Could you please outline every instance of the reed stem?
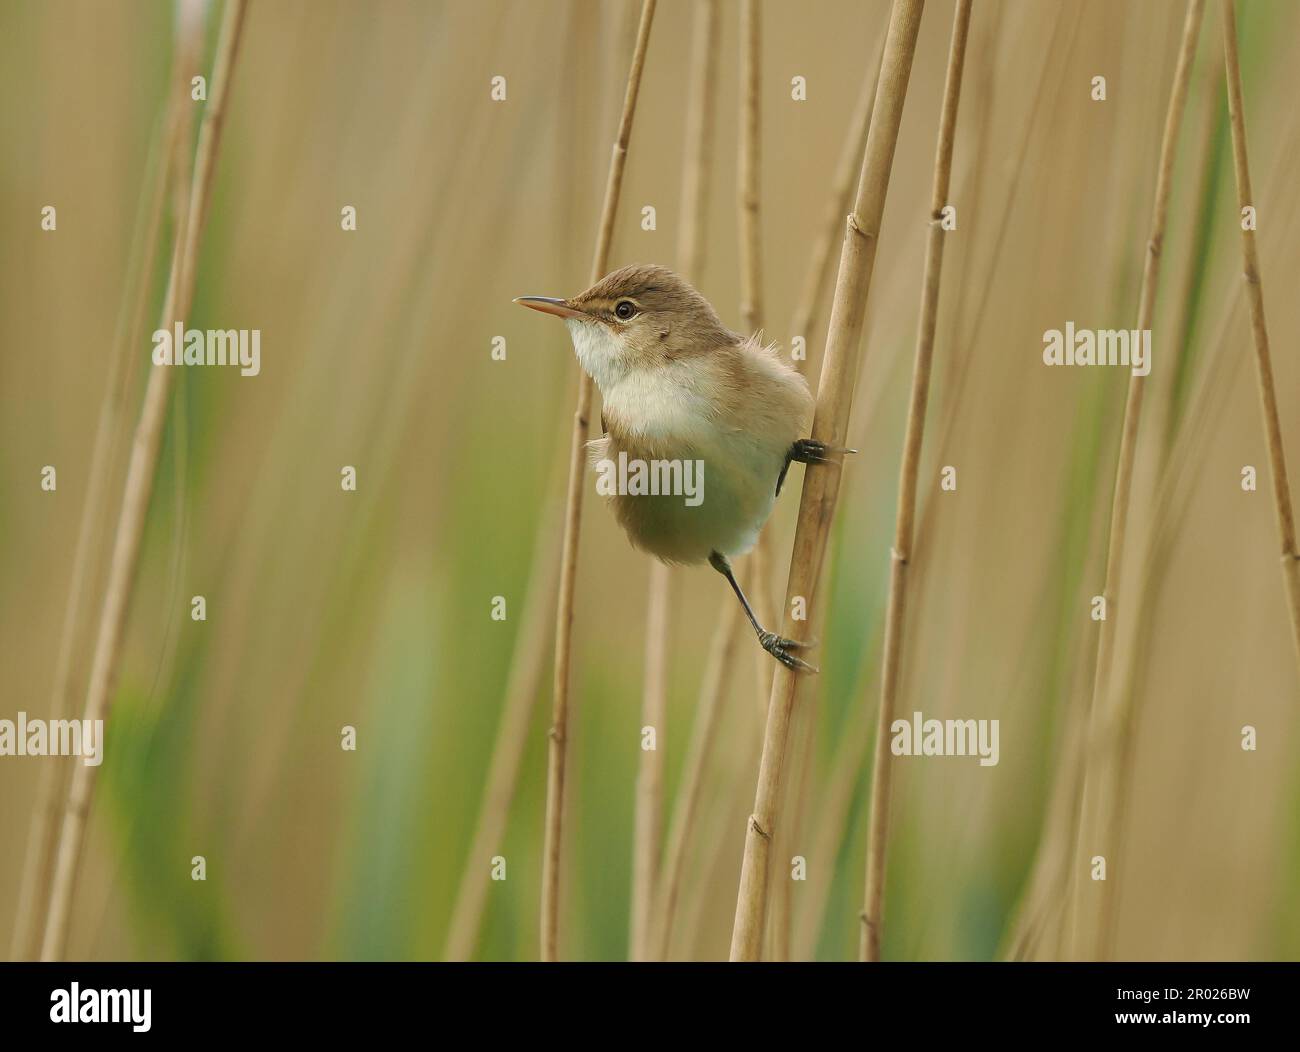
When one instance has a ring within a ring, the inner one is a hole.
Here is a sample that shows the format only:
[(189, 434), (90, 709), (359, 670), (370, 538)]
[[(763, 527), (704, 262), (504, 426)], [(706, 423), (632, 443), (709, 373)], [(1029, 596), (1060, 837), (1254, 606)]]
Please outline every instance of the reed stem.
[[(854, 182), (864, 152), (874, 106), (883, 53), (884, 36), (875, 59), (864, 79), (851, 118), (851, 134), (845, 138), (836, 164), (823, 220), (814, 239), (797, 304), (791, 320), (791, 335), (797, 337), (803, 337), (807, 346), (811, 346), (825, 287), (830, 274), (835, 237), (851, 204)], [(794, 365), (801, 373), (808, 374), (809, 361), (805, 358), (795, 360)]]
[[(132, 446), (82, 719), (93, 722), (107, 717), (118, 671), (125, 628), (175, 369), (166, 365), (152, 368)], [(199, 247), (210, 198), (230, 82), (238, 52), (246, 8), (245, 0), (229, 0), (226, 6), (212, 70), (211, 95), (200, 127), (186, 221), (177, 225), (177, 245), (164, 302), (161, 327), (170, 329), (188, 314), (193, 298)], [(42, 961), (60, 960), (66, 953), (72, 906), (97, 768), (80, 763), (73, 768), (61, 830), (41, 953)]]
[[(1106, 607), (1099, 631), (1085, 748), (1081, 812), (1071, 880), (1078, 893), (1071, 895), (1075, 954), (1081, 951), (1082, 868), (1088, 856), (1108, 853), (1102, 816), (1108, 805), (1105, 799), (1107, 784), (1113, 780), (1113, 748), (1118, 741), (1116, 713), (1108, 704), (1108, 691), (1113, 660), (1120, 579), (1128, 530), (1128, 515), (1146, 377), (1130, 372), (1111, 511), (1103, 594)], [(1140, 334), (1150, 329), (1152, 324), (1176, 149), (1191, 77), (1192, 65), (1204, 10), (1204, 0), (1189, 0), (1175, 73), (1163, 129), (1149, 237), (1146, 244), (1136, 327)], [(1085, 956), (1095, 956), (1096, 942)]]
[[(1108, 795), (1104, 824), (1105, 856), (1112, 861), (1101, 890), (1099, 917), (1099, 958), (1112, 960), (1117, 931), (1118, 899), (1129, 862), (1126, 846), (1129, 795), (1136, 758), (1136, 741), (1142, 706), (1138, 685), (1148, 672), (1145, 656), (1149, 653), (1155, 627), (1155, 606), (1171, 560), (1171, 545), (1157, 543), (1167, 527), (1168, 485), (1171, 445), (1179, 424), (1175, 406), (1177, 389), (1172, 376), (1165, 386), (1156, 433), (1161, 439), (1152, 476), (1162, 483), (1141, 558), (1142, 578), (1136, 593), (1136, 626), (1114, 700), (1117, 708), (1114, 783)], [(1196, 215), (1205, 215), (1212, 206), (1212, 171), (1215, 154), (1214, 135), (1223, 80), (1222, 60), (1209, 68), (1199, 140), (1194, 153), (1199, 166), (1190, 198)], [(1176, 301), (1177, 306), (1165, 357), (1167, 371), (1185, 368), (1188, 336), (1195, 311), (1196, 277), (1208, 232), (1199, 230), (1189, 243)]]
[[(543, 961), (558, 960), (558, 924), (572, 640), (572, 629), (586, 454), (592, 395), (592, 380), (580, 370), (568, 465), (568, 479), (557, 604), (552, 718), (549, 732), (547, 792), (544, 834), (540, 934), (540, 956)], [(613, 144), (591, 274), (592, 285), (606, 272), (632, 127), (656, 0), (644, 0), (617, 134)]]
[(559, 566), (548, 557), (559, 537), (558, 507), (553, 505), (535, 541), (525, 607), (506, 682), (505, 699), (474, 832), (461, 875), (443, 953), (445, 961), (466, 961), (473, 956), (491, 883), (487, 875), (488, 862), (502, 844), (528, 738), (528, 733), (544, 670), (546, 634), (545, 612), (552, 602)]
[(667, 960), (685, 869), (686, 852), (697, 821), (707, 763), (716, 735), (722, 704), (728, 685), (728, 671), (733, 663), (740, 638), (741, 619), (738, 604), (730, 603), (722, 610), (706, 663), (690, 740), (684, 760), (684, 771), (669, 825), (666, 854), (660, 883), (655, 944), (655, 959)]
[[(876, 100), (853, 211), (847, 220), (811, 437), (832, 446), (841, 446), (851, 409), (866, 304), (888, 185), (924, 0), (894, 0)], [(730, 955), (733, 961), (757, 961), (762, 946), (767, 897), (770, 846), (777, 822), (785, 751), (790, 722), (803, 677), (782, 665), (775, 670), (753, 810), (748, 820)], [(815, 634), (818, 625), (793, 619), (791, 600), (799, 595), (816, 618), (815, 594), (839, 488), (840, 465), (826, 465), (805, 473), (786, 595), (783, 635), (806, 640)]]
[[(717, 0), (700, 0), (695, 10), (682, 176), (682, 201), (678, 231), (678, 249), (681, 273), (692, 282), (700, 280), (707, 242), (704, 231), (711, 166), (717, 67), (716, 50), (719, 16)], [(661, 912), (666, 901), (675, 905), (675, 890), (667, 901), (661, 891), (661, 845), (664, 812), (663, 753), (657, 750), (640, 754), (634, 841), (631, 956), (635, 961), (662, 959), (667, 936)], [(668, 615), (674, 571), (666, 564), (654, 559), (651, 564), (647, 610), (646, 666), (643, 693), (643, 726), (655, 727), (659, 743), (666, 737), (666, 680), (668, 664)], [(691, 756), (701, 763), (708, 746)], [(669, 851), (666, 862), (681, 864)], [(688, 812), (693, 818), (693, 801)]]
[[(742, 330), (745, 334), (757, 336), (765, 323), (762, 280), (761, 193), (760, 183), (761, 155), (760, 57), (761, 51), (761, 19), (757, 0), (742, 0), (739, 9), (739, 91), (737, 181), (737, 196)], [(765, 529), (760, 532), (747, 561), (749, 583), (747, 591), (759, 623), (766, 627), (776, 623), (772, 597), (772, 564), (770, 532)], [(774, 663), (766, 652), (755, 648), (753, 655), (756, 686), (757, 710), (761, 719), (770, 689)]]
[(865, 961), (880, 961), (883, 900), (891, 791), (891, 729), (896, 705), (907, 599), (908, 567), (912, 557), (917, 484), (935, 342), (944, 242), (947, 235), (941, 224), (943, 210), (948, 204), (957, 115), (971, 14), (971, 0), (958, 0), (955, 10), (937, 145), (916, 353), (900, 473), (895, 539), (892, 555), (881, 677), (881, 697), (875, 745), (866, 868), (865, 896), (859, 943), (859, 958)]
[(658, 882), (664, 807), (664, 751), (666, 732), (669, 616), (671, 568), (655, 558), (651, 563), (646, 628), (646, 639), (641, 722), (643, 735), (648, 728), (655, 736), (654, 747), (647, 749), (642, 741), (638, 754), (638, 771), (635, 794), (630, 937), (629, 942), (630, 956), (633, 961), (650, 961), (654, 901)]
[[(1297, 549), (1296, 528), (1272, 367), (1254, 225), (1242, 224), (1243, 277), (1248, 300), (1256, 359), (1258, 387), (1271, 476), (1284, 585), (1288, 604), (1297, 662), (1300, 668), (1300, 553)], [(1240, 210), (1255, 206), (1248, 159), (1243, 97), (1235, 20), (1235, 0), (1222, 0), (1221, 10), (1223, 27), (1225, 62), (1234, 168)]]
[[(108, 484), (121, 436), (123, 409), (136, 375), (138, 358), (128, 350), (140, 346), (157, 255), (157, 246), (175, 154), (182, 144), (183, 114), (188, 108), (188, 71), (199, 50), (198, 34), (178, 34), (177, 53), (168, 82), (172, 87), (172, 101), (166, 110), (161, 135), (155, 134), (148, 178), (141, 189), (141, 209), (132, 241), (132, 260), (124, 286), (126, 292), (113, 343), (108, 379), (95, 432), (85, 501), (82, 507), (56, 661), (50, 708), (52, 719), (65, 718), (71, 712), (75, 658), (97, 571), (90, 544), (107, 509)], [(40, 770), (36, 804), (30, 823), (11, 947), (13, 960), (34, 959), (40, 952), (40, 923), (47, 910), (68, 761), (51, 758)]]

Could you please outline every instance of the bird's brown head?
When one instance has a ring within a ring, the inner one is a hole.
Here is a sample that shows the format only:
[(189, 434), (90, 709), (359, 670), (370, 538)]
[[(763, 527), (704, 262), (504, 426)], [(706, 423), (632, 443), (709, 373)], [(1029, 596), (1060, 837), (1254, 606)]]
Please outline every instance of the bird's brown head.
[(603, 387), (631, 371), (663, 364), (669, 360), (706, 353), (721, 346), (734, 345), (740, 337), (725, 328), (709, 302), (687, 281), (664, 266), (637, 263), (610, 273), (586, 291), (568, 300), (521, 296), (514, 302), (566, 319), (582, 367)]

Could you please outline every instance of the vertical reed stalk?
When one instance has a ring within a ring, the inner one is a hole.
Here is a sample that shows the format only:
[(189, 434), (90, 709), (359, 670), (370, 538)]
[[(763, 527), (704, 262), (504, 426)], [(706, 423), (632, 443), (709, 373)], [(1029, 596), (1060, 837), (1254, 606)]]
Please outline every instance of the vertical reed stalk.
[(546, 637), (545, 612), (552, 600), (559, 568), (549, 557), (559, 536), (558, 505), (549, 505), (546, 520), (535, 540), (527, 597), (518, 638), (515, 643), (505, 691), (505, 699), (474, 832), (459, 883), (443, 954), (445, 961), (467, 961), (473, 956), (490, 885), (487, 874), (488, 862), (502, 843), (528, 738), (528, 732), (543, 673)]
[[(1179, 425), (1176, 402), (1178, 391), (1172, 376), (1164, 389), (1165, 397), (1158, 408), (1162, 419), (1155, 432), (1161, 436), (1153, 478), (1161, 480), (1161, 488), (1144, 547), (1141, 582), (1138, 589), (1133, 639), (1116, 694), (1117, 709), (1114, 784), (1108, 795), (1104, 829), (1105, 856), (1111, 861), (1106, 880), (1100, 889), (1101, 901), (1099, 913), (1100, 959), (1112, 960), (1115, 942), (1119, 892), (1129, 864), (1126, 847), (1129, 808), (1123, 805), (1128, 799), (1136, 757), (1137, 728), (1140, 721), (1142, 696), (1139, 685), (1148, 672), (1147, 656), (1155, 626), (1155, 606), (1170, 563), (1171, 545), (1159, 543), (1167, 523), (1167, 498), (1171, 444)], [(1198, 144), (1194, 152), (1199, 167), (1189, 199), (1196, 216), (1204, 216), (1212, 206), (1212, 172), (1216, 152), (1214, 138), (1223, 73), (1221, 60), (1209, 68)], [(1178, 372), (1187, 368), (1188, 338), (1195, 309), (1197, 280), (1207, 232), (1200, 229), (1188, 244), (1166, 358)]]
[(792, 722), (793, 759), (791, 765), (791, 776), (786, 778), (780, 807), (787, 820), (777, 827), (775, 840), (776, 878), (766, 923), (766, 940), (765, 961), (784, 962), (791, 958), (791, 900), (794, 882), (789, 868), (794, 846), (798, 843), (802, 830), (812, 767), (816, 716), (819, 710), (819, 697), (814, 691), (802, 708), (794, 712)]
[(762, 266), (760, 208), (760, 167), (761, 153), (760, 72), (761, 24), (757, 0), (741, 0), (740, 10), (739, 79), (740, 111), (738, 115), (738, 175), (737, 192), (742, 323), (747, 333), (755, 333), (762, 327)]
[[(726, 685), (722, 671), (715, 671), (720, 660), (724, 671), (731, 661), (740, 624), (731, 598), (722, 606), (711, 643), (682, 784), (672, 819), (665, 869), (666, 878), (658, 914), (658, 958), (663, 959), (667, 953), (687, 844), (694, 826), (696, 798), (711, 747), (719, 702)], [(883, 33), (876, 60), (864, 83), (851, 123), (857, 133), (845, 140), (828, 200), (826, 221), (813, 244), (791, 332), (810, 341), (824, 285), (828, 283), (834, 236), (852, 202), (853, 178), (860, 165), (875, 97), (884, 40)], [(807, 359), (796, 359), (793, 365), (807, 375)], [(716, 19), (716, 0), (705, 0), (706, 5)], [(695, 269), (685, 263), (683, 273), (694, 279)], [(693, 258), (689, 248), (683, 248), (683, 260)], [(688, 139), (694, 111), (688, 110)]]
[[(666, 680), (668, 664), (668, 615), (673, 575), (671, 566), (652, 559), (649, 582), (642, 726), (656, 727), (657, 749), (640, 753), (634, 843), (631, 957), (640, 961), (662, 959), (661, 941), (667, 937), (662, 929), (661, 850), (664, 811), (662, 746), (666, 730)], [(678, 249), (681, 273), (691, 281), (698, 281), (702, 270), (705, 244), (704, 227), (710, 170), (716, 88), (716, 42), (719, 16), (717, 0), (699, 0), (695, 10), (682, 176), (682, 202), (678, 232)], [(709, 722), (716, 711), (716, 695), (705, 695), (704, 704), (709, 706)], [(697, 755), (702, 764), (706, 748), (702, 748)]]
[(696, 6), (689, 88), (689, 103), (686, 117), (681, 219), (678, 232), (680, 265), (688, 280), (699, 281), (705, 264), (707, 240), (705, 230), (708, 208), (717, 89), (717, 45), (719, 22), (718, 0), (699, 0)]
[[(864, 151), (878, 82), (885, 38), (883, 32), (875, 60), (865, 76), (851, 118), (852, 134), (845, 138), (836, 165), (823, 222), (814, 239), (797, 304), (791, 320), (790, 335), (804, 339), (804, 356), (794, 359), (792, 364), (802, 375), (809, 376), (808, 349), (811, 345), (824, 290), (829, 280), (834, 240), (845, 212), (849, 209), (854, 177)], [(787, 857), (788, 844), (797, 842), (802, 827), (816, 738), (815, 725), (816, 699), (810, 703), (811, 710), (801, 721), (796, 713), (795, 737), (801, 739), (796, 762), (800, 767), (799, 795), (793, 820), (784, 830), (777, 858)], [(788, 879), (781, 879), (776, 886), (768, 920), (768, 959), (776, 962), (790, 959), (792, 914), (790, 903), (792, 885)], [(761, 700), (765, 706), (767, 694)]]
[[(1114, 764), (1110, 753), (1117, 740), (1115, 714), (1107, 703), (1114, 648), (1119, 586), (1128, 527), (1128, 515), (1138, 435), (1146, 378), (1130, 373), (1126, 406), (1121, 435), (1111, 513), (1103, 594), (1106, 606), (1104, 619), (1099, 622), (1099, 635), (1085, 743), (1084, 771), (1080, 818), (1071, 878), (1077, 894), (1071, 894), (1075, 955), (1081, 951), (1081, 901), (1083, 884), (1080, 869), (1086, 856), (1108, 853), (1109, 847), (1102, 842), (1105, 787)], [(1188, 94), (1194, 54), (1204, 10), (1204, 0), (1189, 0), (1175, 73), (1163, 129), (1149, 239), (1146, 245), (1136, 327), (1140, 333), (1151, 329), (1177, 142)], [(1095, 956), (1095, 946), (1086, 956)]]
[[(1018, 960), (1027, 958), (1042, 936), (1045, 919), (1054, 904), (1058, 910), (1069, 892), (1057, 889), (1067, 869), (1076, 834), (1069, 828), (1077, 811), (1078, 786), (1081, 775), (1081, 703), (1065, 705), (1066, 726), (1057, 739), (1061, 744), (1061, 756), (1052, 779), (1048, 806), (1045, 810), (1033, 862), (1008, 928), (1004, 957)], [(1049, 94), (1046, 87), (1050, 56), (1043, 64), (1034, 92), (1030, 115), (1024, 123), (1022, 140), (1014, 167), (1002, 220), (995, 228), (994, 249), (984, 270), (990, 276), (996, 274), (1005, 240), (1006, 221), (1025, 169), (1030, 140)], [(1084, 8), (1075, 4), (1070, 17), (1060, 16), (1044, 54), (1063, 60), (1071, 55)], [(960, 400), (973, 354), (962, 355), (948, 397), (954, 406)], [(970, 331), (976, 335), (969, 343), (973, 346), (988, 314), (989, 288), (986, 281)], [(945, 424), (939, 449), (947, 449), (954, 429), (952, 417)], [(922, 516), (920, 535), (925, 538), (934, 502), (928, 502)], [(1072, 696), (1070, 684), (1065, 686), (1066, 698)]]
[[(108, 380), (95, 432), (86, 496), (79, 525), (61, 631), (50, 706), (51, 719), (62, 719), (71, 712), (74, 662), (86, 609), (96, 577), (91, 556), (91, 541), (106, 510), (107, 493), (124, 405), (136, 371), (133, 349), (140, 345), (157, 254), (157, 245), (175, 153), (182, 145), (183, 115), (189, 108), (188, 87), (189, 71), (200, 49), (200, 33), (178, 33), (177, 52), (168, 81), (172, 92), (160, 135), (155, 135), (132, 243), (132, 259), (124, 285), (125, 293), (112, 348)], [(40, 953), (40, 920), (44, 917), (53, 870), (60, 806), (69, 762), (51, 758), (42, 767), (28, 835), (10, 955), (13, 960), (33, 959)]]
[[(82, 719), (92, 721), (106, 718), (117, 675), (123, 637), (175, 369), (165, 365), (152, 368), (132, 447)], [(174, 257), (162, 314), (162, 326), (169, 329), (189, 312), (193, 297), (199, 246), (210, 197), (230, 81), (239, 47), (246, 7), (245, 0), (229, 0), (225, 9), (211, 76), (211, 95), (200, 127), (186, 221), (177, 226), (178, 252)], [(74, 765), (62, 826), (41, 955), (45, 961), (61, 959), (65, 952), (96, 767)]]
[[(569, 711), (570, 668), (573, 613), (587, 443), (593, 384), (585, 372), (580, 371), (568, 464), (569, 471), (557, 606), (552, 719), (549, 733), (547, 792), (544, 835), (540, 933), (541, 960), (557, 961), (558, 924), (564, 797)], [(629, 142), (656, 0), (644, 0), (618, 130), (612, 151), (592, 268), (592, 285), (606, 272)]]
[[(854, 176), (858, 173), (869, 130), (883, 55), (884, 36), (875, 59), (864, 78), (850, 122), (851, 132), (844, 140), (836, 165), (823, 221), (814, 239), (797, 304), (791, 320), (791, 335), (803, 337), (807, 345), (811, 345), (823, 292), (829, 278), (835, 237), (850, 206)], [(809, 362), (806, 358), (794, 361), (794, 366), (807, 376)]]
[[(1300, 664), (1300, 553), (1297, 549), (1296, 529), (1272, 368), (1254, 225), (1242, 229), (1243, 274), (1250, 312), (1253, 341), (1255, 346), (1258, 385), (1273, 491), (1283, 577), (1297, 658)], [(1234, 0), (1221, 0), (1225, 62), (1234, 168), (1240, 210), (1255, 206), (1249, 169), (1243, 99), (1236, 29)]]
[(866, 866), (865, 897), (860, 929), (859, 956), (862, 961), (880, 961), (883, 900), (891, 791), (891, 726), (896, 705), (907, 599), (907, 569), (912, 556), (918, 475), (934, 349), (945, 233), (941, 225), (942, 211), (948, 203), (956, 124), (971, 13), (971, 0), (957, 0), (951, 39), (936, 155), (916, 353), (900, 472), (895, 540), (891, 555), (891, 567), (881, 677), (881, 696), (875, 746)]
[(860, 781), (868, 754), (870, 736), (865, 726), (851, 726), (841, 735), (818, 801), (818, 822), (813, 832), (809, 857), (821, 862), (810, 871), (807, 889), (801, 895), (803, 903), (792, 953), (795, 960), (811, 961), (815, 954), (818, 940), (825, 923), (826, 910), (834, 875), (834, 864), (841, 845), (847, 840), (850, 829), (849, 819), (855, 791)]
[(650, 942), (663, 828), (664, 754), (666, 730), (669, 614), (671, 575), (670, 566), (652, 558), (646, 625), (646, 639), (641, 722), (643, 730), (650, 727), (655, 735), (654, 749), (639, 748), (635, 801), (629, 953), (633, 961), (651, 960)]
[(738, 604), (730, 603), (723, 608), (707, 659), (691, 738), (684, 761), (684, 771), (671, 819), (659, 896), (655, 957), (659, 960), (667, 959), (680, 892), (687, 846), (696, 821), (707, 761), (715, 736), (723, 698), (728, 684), (728, 673), (735, 656), (741, 624)]
[[(761, 211), (761, 118), (760, 99), (761, 18), (757, 0), (742, 0), (739, 10), (739, 91), (737, 181), (737, 196), (742, 330), (748, 335), (757, 335), (763, 326)], [(770, 533), (762, 530), (748, 558), (749, 594), (758, 621), (766, 627), (776, 622), (772, 598)], [(770, 689), (774, 664), (767, 653), (757, 648), (753, 655), (756, 678), (758, 713), (762, 716)]]
[[(853, 385), (857, 372), (867, 295), (924, 0), (894, 0), (876, 100), (853, 211), (847, 220), (811, 437), (832, 446), (841, 446), (851, 409)], [(775, 670), (753, 810), (748, 822), (730, 954), (732, 961), (757, 961), (763, 939), (771, 839), (777, 823), (785, 750), (791, 716), (798, 697), (802, 675), (781, 665)], [(839, 465), (827, 465), (805, 472), (786, 597), (783, 635), (806, 639), (815, 634), (818, 625), (793, 620), (789, 599), (804, 596), (810, 611), (816, 611), (815, 595), (840, 481)]]
[[(761, 215), (761, 17), (758, 0), (741, 0), (739, 11), (739, 56), (737, 192), (740, 280), (742, 328), (757, 338), (764, 323)], [(749, 593), (758, 621), (765, 626), (774, 624), (777, 616), (773, 607), (771, 530), (762, 529), (748, 558)], [(755, 699), (758, 718), (764, 717), (775, 665), (767, 653), (755, 648), (751, 656), (755, 671)], [(772, 911), (785, 916), (779, 899), (788, 892), (788, 883), (779, 881), (773, 901)]]
[[(550, 502), (535, 534), (523, 617), (513, 645), (502, 710), (489, 762), (487, 778), (453, 906), (443, 952), (445, 961), (469, 960), (475, 952), (490, 885), (484, 865), (502, 845), (525, 753), (534, 703), (539, 701), (559, 566), (550, 556), (560, 538), (560, 507)], [(566, 245), (566, 258), (578, 252), (568, 235), (574, 225), (574, 206), (580, 195), (584, 165), (585, 130), (592, 122), (581, 119), (586, 113), (579, 107), (576, 120), (563, 122), (557, 149), (556, 187), (559, 200), (555, 213), (557, 242)], [(570, 92), (580, 103), (593, 97), (588, 70), (599, 28), (599, 19), (583, 17), (582, 0), (570, 0), (565, 29), (565, 45), (559, 78), (561, 92)], [(557, 435), (567, 450), (568, 430), (557, 420)], [(553, 458), (556, 475), (566, 464), (562, 454)], [(552, 492), (550, 479), (544, 492)]]

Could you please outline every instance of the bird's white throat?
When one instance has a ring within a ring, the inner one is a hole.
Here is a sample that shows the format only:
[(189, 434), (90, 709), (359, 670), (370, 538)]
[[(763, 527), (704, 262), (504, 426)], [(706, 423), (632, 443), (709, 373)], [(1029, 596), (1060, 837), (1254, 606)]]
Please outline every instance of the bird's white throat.
[(619, 341), (605, 325), (598, 322), (574, 318), (566, 318), (565, 323), (569, 330), (580, 365), (596, 383), (603, 395), (607, 395), (626, 374), (627, 370), (623, 360), (624, 351)]
[(603, 324), (576, 319), (566, 319), (580, 365), (599, 387), (604, 408), (621, 422), (625, 431), (656, 442), (663, 449), (677, 445), (712, 452), (719, 438), (711, 400), (717, 396), (710, 381), (713, 375), (706, 366), (664, 362), (651, 369), (635, 365), (617, 337)]

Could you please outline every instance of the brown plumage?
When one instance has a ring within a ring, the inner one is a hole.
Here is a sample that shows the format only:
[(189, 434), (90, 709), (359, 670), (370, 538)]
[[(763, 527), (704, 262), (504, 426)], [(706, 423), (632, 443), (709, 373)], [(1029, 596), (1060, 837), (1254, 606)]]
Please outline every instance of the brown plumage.
[[(565, 318), (580, 364), (602, 391), (604, 436), (589, 444), (591, 460), (608, 482), (611, 464), (685, 465), (674, 480), (686, 481), (693, 466), (702, 484), (699, 500), (685, 499), (680, 488), (655, 494), (620, 489), (609, 494), (615, 515), (634, 545), (666, 561), (682, 563), (709, 561), (729, 578), (744, 603), (727, 559), (750, 550), (771, 510), (789, 461), (821, 462), (825, 450), (805, 439), (814, 404), (804, 378), (756, 335), (747, 339), (726, 328), (708, 301), (684, 279), (660, 265), (636, 264), (612, 272), (591, 288), (567, 301), (526, 296), (516, 302)], [(762, 629), (749, 614), (766, 648), (788, 664), (799, 661), (784, 651), (792, 644)]]

